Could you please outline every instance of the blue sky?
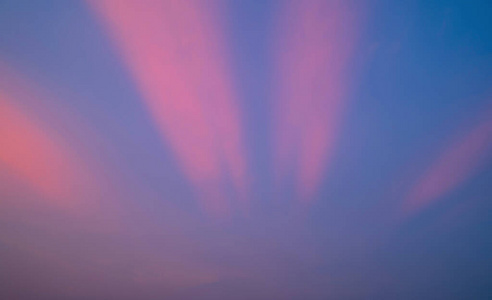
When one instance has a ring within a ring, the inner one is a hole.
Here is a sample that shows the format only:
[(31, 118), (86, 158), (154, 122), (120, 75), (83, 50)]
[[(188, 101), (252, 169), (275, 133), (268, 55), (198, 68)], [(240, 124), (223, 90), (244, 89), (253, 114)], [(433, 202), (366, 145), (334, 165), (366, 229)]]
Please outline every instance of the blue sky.
[(163, 299), (416, 299), (490, 299), (492, 164), (492, 11), (488, 1), (152, 1), (101, 1), (0, 1), (0, 294), (15, 299)]

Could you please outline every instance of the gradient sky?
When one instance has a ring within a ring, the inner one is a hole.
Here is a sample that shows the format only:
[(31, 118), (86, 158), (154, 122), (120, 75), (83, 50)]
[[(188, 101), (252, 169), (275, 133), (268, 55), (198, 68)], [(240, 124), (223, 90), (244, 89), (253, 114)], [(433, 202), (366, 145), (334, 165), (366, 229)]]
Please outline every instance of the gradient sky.
[(492, 8), (488, 1), (290, 0), (43, 0), (0, 0), (0, 299), (488, 299), (492, 298)]

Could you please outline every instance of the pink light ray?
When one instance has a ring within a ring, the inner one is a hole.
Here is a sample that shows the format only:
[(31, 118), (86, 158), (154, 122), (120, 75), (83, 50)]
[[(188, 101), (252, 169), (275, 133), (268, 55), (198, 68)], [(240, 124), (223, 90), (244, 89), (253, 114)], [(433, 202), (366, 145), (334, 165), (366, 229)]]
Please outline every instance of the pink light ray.
[(492, 119), (489, 111), (483, 120), (471, 130), (464, 135), (457, 137), (451, 145), (443, 151), (437, 159), (418, 180), (409, 193), (402, 205), (402, 208), (405, 214), (412, 215), (420, 211), (439, 200), (443, 197), (459, 187), (480, 170), (480, 167), (492, 158)]
[[(104, 167), (92, 156), (87, 143), (94, 143), (100, 146), (98, 137), (79, 116), (52, 95), (0, 61), (0, 174), (2, 178), (2, 195), (6, 196), (0, 203), (3, 213), (1, 217), (14, 222), (25, 222), (37, 226), (50, 226), (48, 219), (40, 218), (42, 211), (53, 213), (59, 216), (72, 218), (72, 223), (87, 229), (102, 232), (111, 232), (120, 227), (119, 208), (115, 201), (121, 196), (116, 190)], [(111, 209), (111, 214), (103, 213), (102, 209)], [(89, 223), (83, 221), (91, 218)], [(82, 136), (89, 139), (81, 140)]]
[(323, 173), (333, 153), (344, 109), (348, 86), (347, 77), (347, 69), (357, 37), (357, 29), (356, 14), (351, 10), (348, 1), (290, 1), (286, 6), (282, 16), (279, 42), (275, 48), (275, 54), (278, 58), (277, 76), (278, 88), (276, 92), (275, 139), (275, 161), (276, 181), (278, 185), (293, 167), (296, 171), (296, 182), (302, 201), (311, 201), (322, 179)]
[(16, 106), (2, 93), (0, 99), (0, 152), (0, 162), (12, 172), (22, 178), (41, 194), (51, 201), (53, 205), (60, 207), (71, 207), (74, 203), (67, 201), (70, 197), (70, 189), (75, 178), (75, 163), (68, 150), (51, 133)]
[(246, 164), (244, 157), (239, 113), (228, 67), (222, 33), (215, 20), (211, 3), (207, 2), (208, 6), (199, 1), (124, 1), (102, 0), (104, 1), (88, 1), (109, 29), (110, 35), (116, 43), (140, 90), (151, 115), (165, 138), (173, 150), (185, 174), (193, 185), (205, 196), (202, 202), (206, 209), (212, 213), (222, 215), (226, 214), (229, 208), (222, 189), (224, 172), (229, 175), (240, 198), (245, 200), (247, 185)]

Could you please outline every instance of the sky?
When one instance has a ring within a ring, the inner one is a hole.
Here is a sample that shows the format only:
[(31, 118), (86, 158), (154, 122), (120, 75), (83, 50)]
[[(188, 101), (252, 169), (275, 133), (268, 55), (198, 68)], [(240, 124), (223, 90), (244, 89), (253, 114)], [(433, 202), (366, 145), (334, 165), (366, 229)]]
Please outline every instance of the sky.
[(488, 1), (468, 0), (357, 1), (353, 0), (47, 0), (43, 1), (5, 0), (0, 1), (0, 297), (7, 299), (464, 299), (488, 299), (492, 298), (492, 8)]

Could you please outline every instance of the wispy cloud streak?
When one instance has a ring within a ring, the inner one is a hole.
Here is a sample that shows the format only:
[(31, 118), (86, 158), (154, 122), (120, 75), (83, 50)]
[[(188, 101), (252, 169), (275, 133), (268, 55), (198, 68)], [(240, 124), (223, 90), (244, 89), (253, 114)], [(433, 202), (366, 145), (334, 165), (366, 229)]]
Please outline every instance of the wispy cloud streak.
[(412, 215), (424, 209), (442, 198), (463, 184), (480, 170), (484, 163), (487, 163), (492, 157), (492, 117), (490, 110), (482, 116), (481, 122), (463, 135), (456, 137), (454, 141), (446, 148), (417, 181), (404, 201), (402, 207), (405, 214)]
[(90, 171), (88, 162), (83, 159), (70, 143), (60, 132), (64, 131), (55, 127), (49, 116), (42, 112), (36, 111), (29, 107), (29, 103), (37, 103), (37, 105), (48, 105), (44, 95), (33, 94), (35, 87), (20, 79), (19, 75), (13, 73), (2, 65), (0, 69), (0, 76), (4, 81), (0, 87), (0, 167), (9, 179), (18, 182), (22, 182), (28, 189), (38, 195), (34, 198), (46, 200), (52, 208), (67, 210), (78, 213), (82, 207), (95, 204), (94, 195), (88, 196), (89, 191), (97, 193), (99, 186), (97, 182), (97, 176)]
[[(81, 226), (86, 230), (94, 230), (100, 232), (114, 231), (120, 224), (121, 207), (117, 202), (122, 199), (123, 191), (116, 191), (114, 184), (118, 172), (108, 172), (108, 165), (102, 160), (107, 147), (83, 118), (62, 101), (45, 89), (0, 61), (0, 173), (1, 179), (0, 198), (1, 214), (3, 218), (17, 224), (24, 223), (37, 226), (51, 226), (52, 219), (45, 214), (61, 219), (69, 218), (73, 226)], [(97, 148), (97, 157), (93, 151)]]
[(196, 188), (203, 201), (204, 208), (214, 214), (225, 214), (229, 210), (225, 190), (226, 181), (230, 179), (239, 198), (245, 200), (247, 185), (247, 174), (239, 113), (228, 64), (223, 35), (217, 17), (214, 2), (188, 1), (124, 1), (102, 0), (104, 1), (88, 1), (109, 29), (110, 35), (118, 47), (138, 86), (152, 117), (176, 156), (184, 174)]
[(70, 206), (71, 204), (64, 201), (68, 199), (70, 187), (74, 177), (72, 164), (74, 163), (67, 150), (59, 141), (39, 124), (17, 107), (15, 107), (14, 102), (8, 99), (3, 93), (0, 97), (0, 142), (2, 146), (0, 149), (0, 160), (6, 167), (10, 171), (30, 184), (35, 190), (60, 206)]
[(349, 1), (289, 1), (281, 3), (285, 6), (280, 18), (278, 34), (279, 38), (274, 48), (274, 54), (277, 62), (275, 82), (277, 86), (275, 92), (274, 143), (276, 182), (281, 185), (290, 172), (294, 171), (297, 192), (303, 201), (311, 200), (322, 180), (323, 174), (333, 153), (347, 97), (348, 82), (347, 71), (357, 37), (357, 16), (351, 7)]

